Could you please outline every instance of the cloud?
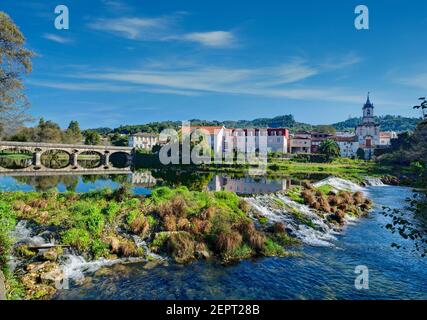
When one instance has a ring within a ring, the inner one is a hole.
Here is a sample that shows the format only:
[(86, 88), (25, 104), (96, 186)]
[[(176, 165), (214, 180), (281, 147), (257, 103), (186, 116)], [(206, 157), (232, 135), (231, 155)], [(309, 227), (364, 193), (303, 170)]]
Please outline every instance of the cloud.
[[(280, 64), (274, 65), (245, 68), (217, 66), (207, 66), (190, 63), (178, 64), (152, 61), (146, 64), (144, 68), (134, 69), (95, 68), (89, 71), (81, 69), (71, 69), (69, 73), (61, 73), (66, 77), (57, 81), (37, 80), (31, 80), (28, 84), (64, 90), (113, 92), (128, 92), (132, 93), (145, 92), (156, 94), (168, 94), (188, 96), (198, 96), (210, 94), (241, 95), (291, 99), (309, 101), (314, 101), (318, 100), (351, 103), (359, 103), (361, 98), (359, 94), (354, 94), (351, 89), (323, 84), (315, 86), (307, 84), (305, 81), (337, 70), (337, 65), (343, 59), (337, 58), (337, 64), (314, 63), (301, 58), (294, 58)], [(354, 58), (352, 63), (342, 63), (340, 69), (358, 62)]]
[(98, 19), (87, 25), (93, 29), (113, 33), (131, 40), (157, 40), (165, 31), (167, 29), (170, 22), (167, 18), (118, 18), (116, 19)]
[(404, 85), (422, 89), (427, 91), (427, 73), (421, 73), (415, 75), (402, 77), (397, 79), (396, 82), (397, 82)]
[(237, 42), (236, 37), (232, 32), (219, 30), (204, 32), (192, 32), (188, 33), (179, 31), (178, 17), (186, 14), (181, 12), (173, 15), (156, 17), (152, 18), (140, 17), (100, 18), (95, 20), (87, 25), (90, 29), (111, 33), (130, 40), (147, 41), (180, 41), (196, 43), (207, 47), (218, 48), (233, 47)]
[(49, 33), (45, 33), (44, 35), (43, 33), (43, 38), (53, 41), (58, 43), (65, 44), (73, 42), (73, 40), (57, 35)]
[(209, 47), (230, 47), (234, 45), (236, 41), (235, 36), (231, 32), (221, 31), (213, 31), (211, 32), (197, 32), (185, 34), (177, 38), (179, 39), (188, 41), (192, 42), (196, 42)]

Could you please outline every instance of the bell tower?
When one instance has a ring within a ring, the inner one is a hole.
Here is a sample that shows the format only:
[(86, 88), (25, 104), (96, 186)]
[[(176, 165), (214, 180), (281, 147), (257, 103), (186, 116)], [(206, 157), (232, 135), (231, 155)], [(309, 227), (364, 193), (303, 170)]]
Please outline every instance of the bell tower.
[(374, 154), (374, 150), (376, 149), (379, 144), (380, 128), (379, 124), (375, 123), (374, 118), (374, 106), (370, 100), (370, 92), (368, 94), (366, 102), (363, 107), (363, 114), (362, 121), (356, 128), (356, 134), (359, 143), (359, 147), (364, 150), (365, 154), (365, 159), (371, 159)]
[(370, 101), (370, 93), (368, 92), (367, 100), (363, 108), (363, 123), (373, 123), (374, 121), (374, 106)]

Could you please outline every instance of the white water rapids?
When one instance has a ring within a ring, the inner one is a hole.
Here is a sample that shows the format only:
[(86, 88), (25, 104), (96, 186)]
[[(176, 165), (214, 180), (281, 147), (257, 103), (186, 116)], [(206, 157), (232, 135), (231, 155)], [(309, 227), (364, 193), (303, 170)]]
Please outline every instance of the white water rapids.
[[(145, 257), (112, 259), (101, 258), (93, 261), (88, 261), (82, 256), (76, 254), (70, 250), (66, 249), (69, 251), (61, 257), (60, 263), (59, 265), (63, 272), (66, 279), (79, 280), (84, 279), (84, 274), (94, 272), (105, 266), (111, 266), (120, 263), (125, 263), (144, 262), (148, 260)], [(33, 229), (29, 225), (28, 221), (20, 220), (11, 235), (15, 241), (15, 244), (26, 244), (32, 246), (37, 246), (52, 245), (56, 243), (53, 239), (46, 240), (49, 236), (49, 232), (45, 232), (36, 235)], [(151, 252), (145, 242), (137, 236), (133, 236), (136, 245), (143, 248), (146, 253), (151, 259), (164, 260), (165, 258)], [(9, 266), (11, 270), (14, 270), (21, 261), (18, 257), (11, 256), (9, 260)]]
[[(337, 227), (327, 222), (326, 217), (305, 205), (295, 202), (288, 197), (280, 193), (274, 194), (266, 194), (253, 196), (246, 199), (251, 205), (271, 222), (282, 222), (291, 234), (306, 244), (314, 246), (333, 246), (332, 240), (334, 240), (338, 231)], [(350, 181), (334, 177), (330, 177), (314, 184), (315, 188), (324, 185), (329, 185), (337, 191), (348, 191), (353, 192), (360, 191), (367, 194), (366, 189)], [(357, 219), (346, 215), (346, 221), (352, 223)]]

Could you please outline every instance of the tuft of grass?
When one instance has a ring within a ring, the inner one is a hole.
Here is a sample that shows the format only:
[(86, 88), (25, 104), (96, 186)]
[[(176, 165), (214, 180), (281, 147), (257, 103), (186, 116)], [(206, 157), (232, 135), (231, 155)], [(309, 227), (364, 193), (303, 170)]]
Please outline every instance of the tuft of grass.
[(77, 228), (73, 228), (64, 232), (62, 236), (62, 243), (68, 245), (75, 247), (79, 250), (81, 251), (85, 251), (90, 247), (91, 243), (91, 238), (89, 232), (86, 230)]

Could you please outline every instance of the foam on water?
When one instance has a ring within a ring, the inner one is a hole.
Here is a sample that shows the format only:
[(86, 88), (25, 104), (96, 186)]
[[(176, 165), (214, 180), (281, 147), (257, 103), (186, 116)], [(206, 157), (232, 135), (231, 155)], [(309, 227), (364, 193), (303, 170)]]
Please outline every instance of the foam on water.
[(141, 262), (146, 260), (142, 258), (137, 258), (115, 259), (109, 260), (102, 258), (97, 260), (91, 261), (86, 261), (84, 257), (76, 255), (70, 254), (63, 255), (63, 259), (60, 265), (61, 268), (64, 273), (64, 278), (69, 279), (78, 280), (82, 280), (86, 276), (83, 274), (94, 272), (102, 267), (107, 266), (111, 266), (120, 263)]
[(365, 180), (365, 184), (368, 186), (387, 186), (380, 180), (382, 179), (371, 177), (366, 177)]
[(319, 187), (325, 185), (329, 185), (336, 189), (340, 191), (349, 191), (353, 192), (360, 191), (364, 191), (364, 188), (350, 181), (335, 177), (329, 177), (325, 179), (313, 184), (314, 187)]
[[(256, 210), (269, 219), (270, 222), (283, 222), (292, 235), (299, 239), (306, 244), (316, 246), (334, 246), (333, 241), (338, 232), (335, 226), (328, 222), (325, 215), (313, 210), (306, 205), (298, 203), (281, 193), (275, 194), (267, 194), (254, 196), (246, 199), (252, 206)], [(330, 185), (338, 191), (349, 191), (353, 192), (360, 191), (367, 193), (366, 189), (350, 181), (334, 177), (330, 177), (314, 184), (315, 187), (326, 185)], [(358, 218), (347, 215), (345, 219), (351, 224), (355, 224)]]
[[(266, 195), (260, 195), (246, 199), (253, 207), (272, 222), (283, 222), (292, 235), (308, 245), (319, 246), (332, 246), (334, 245), (330, 242), (335, 239), (334, 235), (336, 231), (324, 221), (324, 219), (311, 210), (309, 207), (295, 202), (283, 195), (277, 194)], [(311, 222), (313, 226), (309, 226), (303, 223), (296, 218), (295, 213), (296, 212), (307, 220)], [(281, 201), (285, 205), (281, 206), (276, 205), (277, 200)]]

